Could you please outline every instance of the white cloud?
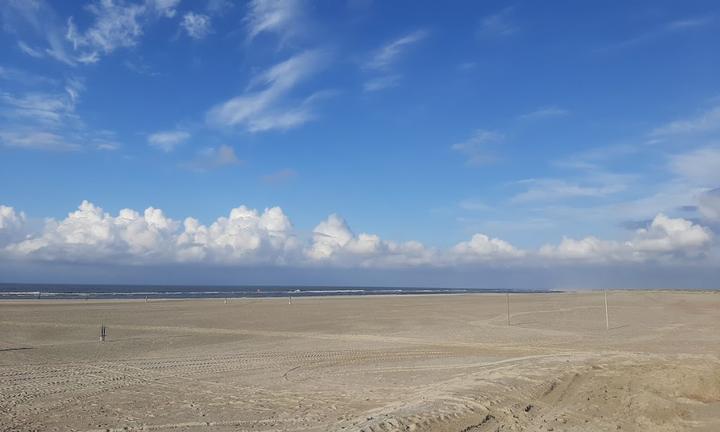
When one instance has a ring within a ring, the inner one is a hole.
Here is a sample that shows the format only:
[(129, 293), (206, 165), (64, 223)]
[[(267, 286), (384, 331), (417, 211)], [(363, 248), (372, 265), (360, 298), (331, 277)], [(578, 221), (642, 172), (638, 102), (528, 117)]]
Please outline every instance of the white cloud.
[(242, 162), (237, 156), (233, 147), (226, 145), (222, 145), (218, 147), (212, 147), (201, 150), (198, 154), (195, 159), (190, 162), (183, 165), (182, 166), (193, 171), (199, 172), (203, 172), (229, 166), (240, 165)]
[(491, 238), (484, 234), (478, 233), (473, 235), (469, 241), (459, 243), (453, 247), (451, 251), (460, 261), (479, 260), (488, 260), (502, 258), (516, 258), (525, 255), (525, 252), (516, 248), (506, 241), (496, 238)]
[(77, 120), (74, 112), (78, 96), (76, 87), (68, 91), (61, 93), (39, 92), (34, 92), (17, 95), (6, 93), (0, 93), (0, 114), (4, 117), (14, 119), (27, 120), (47, 126), (58, 126)]
[(693, 118), (673, 121), (665, 125), (659, 127), (651, 131), (650, 135), (656, 137), (666, 137), (676, 135), (682, 135), (703, 133), (720, 130), (720, 105), (704, 112)]
[(601, 240), (590, 236), (580, 240), (564, 238), (560, 244), (543, 246), (537, 253), (520, 249), (503, 240), (479, 233), (445, 251), (429, 248), (416, 241), (398, 242), (383, 239), (377, 235), (365, 233), (355, 234), (342, 217), (334, 214), (319, 223), (308, 240), (296, 233), (289, 217), (278, 207), (267, 208), (263, 212), (242, 206), (232, 209), (228, 216), (218, 218), (207, 226), (191, 216), (180, 222), (165, 215), (162, 210), (151, 207), (142, 212), (123, 208), (115, 216), (84, 200), (79, 208), (61, 220), (47, 219), (42, 231), (31, 233), (25, 215), (10, 207), (0, 205), (0, 254), (5, 258), (35, 261), (55, 261), (85, 263), (160, 264), (189, 262), (230, 265), (332, 266), (341, 267), (392, 268), (419, 266), (448, 267), (467, 265), (500, 263), (532, 265), (550, 260), (582, 260), (590, 262), (625, 261), (639, 262), (666, 257), (700, 257), (712, 244), (713, 236), (709, 229), (680, 218), (670, 218), (660, 214), (645, 228), (637, 230), (631, 239), (625, 242)]
[(695, 224), (693, 222), (680, 218), (670, 218), (662, 214), (658, 214), (653, 220), (649, 227), (639, 229), (636, 233), (635, 237), (627, 244), (632, 250), (640, 252), (686, 252), (700, 249), (708, 245), (712, 238), (712, 234), (709, 229)]
[(392, 41), (386, 44), (374, 52), (370, 59), (365, 63), (364, 67), (368, 69), (379, 70), (386, 70), (391, 67), (404, 52), (411, 46), (424, 39), (428, 36), (428, 32), (424, 30), (417, 30)]
[(548, 258), (571, 259), (580, 259), (593, 261), (624, 260), (642, 261), (647, 259), (661, 257), (668, 254), (676, 254), (690, 256), (703, 252), (711, 243), (713, 238), (712, 232), (707, 228), (681, 218), (671, 218), (659, 213), (646, 228), (637, 229), (632, 239), (624, 242), (601, 240), (595, 237), (591, 236), (578, 240), (565, 237), (559, 245), (545, 245), (540, 250), (540, 255)]
[(165, 256), (171, 251), (172, 235), (177, 226), (177, 222), (165, 217), (162, 211), (151, 207), (142, 214), (129, 209), (122, 209), (115, 218), (87, 201), (83, 201), (78, 210), (69, 214), (67, 218), (61, 221), (49, 220), (41, 234), (7, 247), (11, 253), (22, 256), (31, 256), (41, 260), (96, 261), (117, 257), (127, 258), (140, 263), (144, 258)]
[(582, 198), (603, 197), (623, 191), (625, 187), (622, 183), (613, 181), (606, 184), (602, 184), (582, 185), (558, 179), (529, 179), (518, 183), (529, 185), (528, 189), (512, 197), (511, 202), (518, 203), (523, 203), (539, 201), (556, 201), (575, 198)]
[[(77, 114), (76, 109), (80, 101), (84, 86), (81, 80), (74, 78), (66, 79), (64, 83), (39, 76), (28, 75), (24, 79), (36, 90), (23, 93), (0, 92), (0, 146), (40, 150), (58, 150), (63, 151), (93, 148), (105, 150), (119, 147), (112, 132), (89, 129)], [(42, 86), (52, 86), (52, 90), (41, 91)]]
[(157, 148), (165, 152), (170, 152), (174, 150), (176, 146), (188, 140), (191, 135), (185, 131), (160, 131), (152, 134), (148, 136), (148, 143), (152, 146)]
[(44, 150), (69, 151), (79, 150), (82, 147), (76, 143), (67, 141), (65, 137), (55, 133), (49, 132), (26, 130), (18, 131), (0, 131), (0, 142), (3, 146), (27, 149)]
[(23, 41), (18, 41), (18, 47), (19, 47), (21, 51), (30, 56), (36, 58), (41, 58), (45, 55), (42, 52), (36, 49), (31, 47)]
[(489, 152), (489, 146), (503, 142), (505, 138), (503, 134), (495, 131), (477, 129), (469, 139), (452, 145), (451, 149), (465, 155), (468, 159), (468, 164), (475, 165), (479, 165), (485, 163), (491, 162), (495, 159)]
[(247, 25), (248, 37), (250, 41), (262, 33), (273, 33), (279, 36), (283, 44), (289, 39), (299, 34), (301, 25), (301, 4), (300, 0), (251, 0), (248, 4), (248, 14), (245, 19)]
[(0, 205), (0, 247), (11, 242), (21, 240), (24, 235), (26, 220), (25, 214), (22, 212), (18, 212), (12, 207)]
[(364, 83), (363, 88), (365, 92), (374, 92), (379, 91), (398, 86), (401, 79), (401, 75), (397, 74), (389, 75), (374, 78), (369, 80)]
[(283, 264), (298, 248), (298, 242), (292, 231), (292, 225), (289, 219), (278, 206), (266, 210), (261, 214), (256, 210), (241, 206), (231, 210), (229, 216), (219, 218), (209, 226), (202, 225), (195, 218), (186, 218), (183, 231), (177, 238), (177, 258), (182, 261), (205, 261), (229, 263), (244, 263), (261, 261), (266, 263)]
[(429, 264), (433, 264), (434, 251), (425, 248), (421, 243), (414, 241), (400, 243), (382, 240), (378, 235), (363, 233), (355, 235), (342, 217), (332, 213), (328, 218), (317, 225), (313, 231), (312, 242), (304, 251), (305, 256), (315, 263), (330, 263), (338, 265), (357, 265), (365, 267), (390, 267)]
[(579, 240), (566, 237), (563, 238), (559, 245), (555, 246), (551, 245), (546, 245), (542, 246), (539, 252), (541, 256), (564, 259), (584, 259), (591, 260), (618, 259), (622, 257), (622, 247), (618, 242), (601, 240), (593, 236), (589, 236)]
[(174, 17), (179, 0), (147, 0), (141, 3), (114, 2), (113, 0), (99, 0), (87, 6), (87, 10), (94, 16), (94, 22), (84, 31), (79, 30), (75, 23), (74, 18), (70, 17), (67, 22), (66, 38), (72, 45), (77, 55), (76, 60), (81, 63), (94, 63), (99, 61), (101, 54), (107, 55), (119, 48), (127, 48), (136, 46), (142, 36), (145, 25), (154, 18), (169, 18)]
[(188, 12), (183, 17), (181, 24), (182, 28), (186, 31), (189, 36), (195, 39), (203, 39), (212, 31), (210, 17), (206, 15), (193, 13), (194, 12)]
[(168, 18), (174, 17), (176, 13), (176, 9), (180, 2), (180, 0), (146, 0), (144, 4), (154, 12), (161, 16)]
[(275, 65), (253, 79), (246, 92), (212, 108), (206, 117), (209, 124), (219, 126), (242, 126), (252, 133), (277, 129), (284, 130), (299, 126), (313, 119), (312, 108), (321, 93), (312, 94), (293, 106), (288, 106), (286, 98), (299, 83), (306, 80), (320, 69), (324, 62), (324, 53), (317, 51), (306, 51), (285, 61)]
[(709, 187), (714, 187), (720, 184), (720, 147), (703, 147), (681, 154), (671, 156), (670, 161), (670, 168), (673, 172), (694, 183)]
[(63, 36), (64, 31), (58, 21), (54, 11), (45, 0), (17, 1), (4, 1), (0, 10), (0, 17), (3, 21), (2, 28), (12, 33), (23, 34), (27, 28), (36, 36), (44, 40), (46, 46), (31, 46), (22, 40), (18, 40), (18, 47), (24, 53), (35, 58), (49, 57), (68, 65), (75, 65), (75, 59), (66, 51), (66, 42)]

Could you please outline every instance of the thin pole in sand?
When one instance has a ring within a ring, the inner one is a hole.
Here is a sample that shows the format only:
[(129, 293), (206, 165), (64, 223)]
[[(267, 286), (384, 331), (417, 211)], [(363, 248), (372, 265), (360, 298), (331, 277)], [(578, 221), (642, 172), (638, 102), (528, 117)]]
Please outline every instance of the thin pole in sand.
[(507, 326), (510, 326), (510, 301), (509, 292), (507, 292), (506, 295), (507, 316)]
[(607, 289), (604, 289), (604, 298), (605, 314), (606, 326), (606, 330), (609, 330), (609, 319), (608, 310), (607, 293)]

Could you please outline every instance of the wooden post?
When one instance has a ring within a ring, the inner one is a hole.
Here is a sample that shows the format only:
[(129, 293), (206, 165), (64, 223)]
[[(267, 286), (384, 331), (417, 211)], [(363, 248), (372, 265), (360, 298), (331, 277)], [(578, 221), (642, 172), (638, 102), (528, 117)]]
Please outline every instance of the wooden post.
[(510, 326), (510, 301), (509, 292), (507, 292), (506, 295), (507, 316), (507, 326)]
[(606, 330), (609, 330), (609, 319), (608, 310), (607, 293), (607, 289), (604, 289), (604, 300), (605, 312), (606, 326)]

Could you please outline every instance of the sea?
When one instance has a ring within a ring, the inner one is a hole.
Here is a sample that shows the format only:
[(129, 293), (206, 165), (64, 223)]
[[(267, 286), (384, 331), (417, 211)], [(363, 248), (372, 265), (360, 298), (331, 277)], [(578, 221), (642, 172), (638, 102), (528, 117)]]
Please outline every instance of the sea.
[(481, 293), (503, 293), (558, 292), (549, 290), (453, 288), (394, 287), (292, 286), (253, 286), (249, 285), (227, 286), (173, 285), (117, 285), (95, 284), (44, 284), (0, 283), (0, 300), (7, 299), (176, 299), (209, 298), (250, 298), (273, 297), (292, 297), (366, 295), (423, 295)]

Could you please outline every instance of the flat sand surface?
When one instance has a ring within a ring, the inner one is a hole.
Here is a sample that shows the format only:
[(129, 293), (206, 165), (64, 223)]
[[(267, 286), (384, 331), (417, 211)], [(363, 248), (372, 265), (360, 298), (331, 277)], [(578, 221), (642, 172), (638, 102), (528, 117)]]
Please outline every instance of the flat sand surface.
[[(0, 431), (61, 430), (282, 431), (669, 431), (720, 431), (720, 293), (612, 291), (608, 294), (610, 329), (606, 330), (602, 292), (510, 295), (511, 323), (507, 324), (505, 294), (307, 298), (285, 299), (186, 300), (162, 301), (0, 301)], [(107, 326), (107, 341), (99, 342), (100, 322)]]

